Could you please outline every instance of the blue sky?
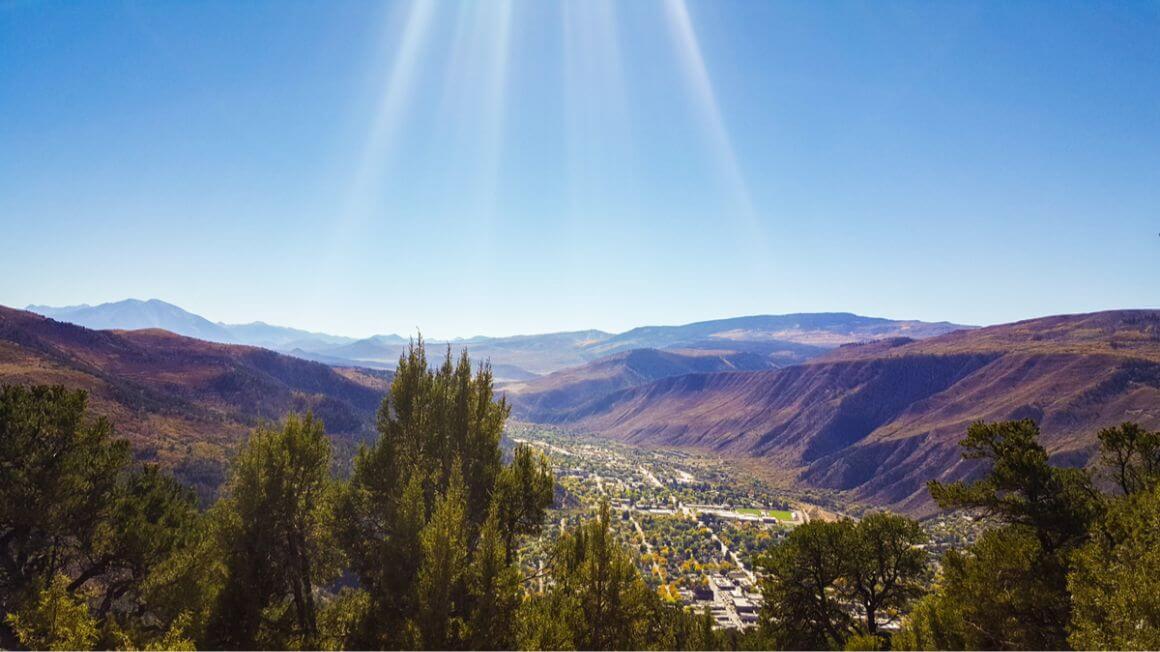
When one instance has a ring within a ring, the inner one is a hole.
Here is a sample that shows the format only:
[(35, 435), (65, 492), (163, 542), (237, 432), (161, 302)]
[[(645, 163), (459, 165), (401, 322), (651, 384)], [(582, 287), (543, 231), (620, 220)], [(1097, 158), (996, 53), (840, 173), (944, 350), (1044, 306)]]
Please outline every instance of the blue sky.
[(291, 2), (0, 2), (0, 305), (63, 304), (157, 297), (223, 322), (260, 320), (351, 335), (422, 330), (435, 337), (679, 323), (741, 314), (828, 311), (985, 324), (1054, 313), (1160, 305), (1160, 7), (1157, 3), (963, 2), (544, 2), (527, 0), (451, 3)]

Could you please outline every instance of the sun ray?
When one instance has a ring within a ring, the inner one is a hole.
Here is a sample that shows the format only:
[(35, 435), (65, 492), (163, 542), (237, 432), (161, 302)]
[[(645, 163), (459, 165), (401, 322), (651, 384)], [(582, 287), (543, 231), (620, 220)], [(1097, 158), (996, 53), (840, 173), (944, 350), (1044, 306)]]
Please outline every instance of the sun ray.
[(419, 55), (430, 29), (431, 20), (435, 10), (435, 0), (415, 0), (409, 5), (407, 16), (393, 61), (377, 101), (374, 120), (365, 139), (348, 198), (346, 214), (348, 222), (357, 223), (365, 218), (375, 205), (374, 199), (391, 161), (392, 145), (403, 122), (418, 66)]
[[(628, 162), (625, 166), (631, 176), (635, 160), (614, 3), (609, 0), (589, 0), (581, 2), (565, 2), (561, 8), (563, 39), (563, 85), (568, 205), (566, 213), (572, 216), (571, 228), (584, 228), (578, 222), (590, 211), (608, 209), (598, 201), (611, 186), (625, 183), (623, 179), (609, 178), (606, 173), (611, 161)], [(616, 206), (620, 213), (630, 207)]]
[(759, 245), (759, 254), (767, 250), (765, 233), (757, 214), (748, 185), (737, 159), (735, 149), (721, 113), (696, 32), (685, 0), (665, 0), (665, 14), (679, 56), (682, 71), (701, 117), (723, 181), (731, 195), (746, 229), (748, 246)]
[(373, 116), (356, 156), (354, 168), (337, 216), (328, 232), (311, 291), (316, 296), (326, 296), (335, 292), (335, 285), (326, 272), (342, 268), (341, 260), (346, 257), (359, 230), (376, 210), (390, 165), (397, 133), (402, 125), (414, 83), (419, 57), (429, 33), (435, 6), (434, 0), (414, 0), (387, 15), (380, 39), (383, 61), (386, 72), (376, 95)]
[(499, 188), (505, 132), (510, 45), (514, 8), (512, 0), (498, 0), (487, 4), (464, 3), (459, 5), (449, 54), (446, 61), (436, 123), (440, 134), (434, 140), (439, 143), (444, 139), (458, 147), (459, 155), (447, 158), (446, 165), (458, 186), (457, 192), (469, 205), (472, 219), (464, 221), (478, 245), (474, 249), (485, 264), (492, 260), (491, 250), (494, 222), (498, 210)]

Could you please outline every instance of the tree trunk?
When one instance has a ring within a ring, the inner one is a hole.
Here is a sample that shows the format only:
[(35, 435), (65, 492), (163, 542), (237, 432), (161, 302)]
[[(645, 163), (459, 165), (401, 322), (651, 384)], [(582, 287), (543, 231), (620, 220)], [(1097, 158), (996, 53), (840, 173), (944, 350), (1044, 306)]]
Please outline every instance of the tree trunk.
[(291, 582), (298, 630), (307, 636), (311, 635), (308, 630), (305, 597), (302, 584), (300, 552), (298, 548), (297, 536), (292, 533), (287, 533), (287, 543), (292, 563)]
[(306, 552), (307, 548), (304, 535), (297, 533), (300, 561), (300, 567), (301, 579), (304, 595), (305, 629), (311, 638), (317, 635), (316, 611), (312, 588), (312, 579), (309, 555)]

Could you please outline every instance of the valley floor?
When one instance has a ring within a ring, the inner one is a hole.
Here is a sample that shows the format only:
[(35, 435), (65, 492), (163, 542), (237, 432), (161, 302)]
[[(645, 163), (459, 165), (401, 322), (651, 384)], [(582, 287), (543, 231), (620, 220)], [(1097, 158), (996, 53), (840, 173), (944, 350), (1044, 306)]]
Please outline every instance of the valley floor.
[(683, 451), (643, 449), (599, 437), (568, 434), (543, 426), (516, 425), (509, 428), (509, 436), (514, 442), (530, 444), (547, 454), (552, 462), (561, 494), (549, 517), (556, 527), (545, 528), (544, 535), (529, 544), (523, 559), (533, 573), (546, 561), (544, 557), (561, 531), (585, 518), (600, 502), (607, 500), (616, 518), (617, 537), (636, 552), (641, 572), (664, 600), (701, 611), (708, 608), (721, 628), (743, 628), (754, 624), (762, 601), (755, 566), (756, 557), (810, 517), (801, 502), (747, 474), (738, 474), (729, 462)]
[[(589, 517), (600, 503), (607, 500), (615, 518), (617, 538), (635, 552), (640, 572), (664, 600), (701, 612), (708, 608), (720, 628), (746, 628), (756, 624), (762, 601), (757, 559), (765, 550), (781, 542), (792, 529), (811, 520), (830, 520), (864, 513), (863, 506), (843, 504), (841, 494), (796, 491), (771, 482), (747, 460), (726, 459), (688, 450), (636, 447), (611, 438), (562, 431), (545, 425), (509, 424), (507, 435), (513, 442), (529, 444), (549, 456), (557, 479), (557, 505), (546, 515), (552, 526), (526, 545), (522, 555), (526, 576), (536, 577), (549, 562), (547, 556), (561, 532)], [(944, 515), (923, 523), (932, 539), (929, 548), (933, 558), (950, 547), (962, 547), (975, 539), (981, 525), (963, 515)]]

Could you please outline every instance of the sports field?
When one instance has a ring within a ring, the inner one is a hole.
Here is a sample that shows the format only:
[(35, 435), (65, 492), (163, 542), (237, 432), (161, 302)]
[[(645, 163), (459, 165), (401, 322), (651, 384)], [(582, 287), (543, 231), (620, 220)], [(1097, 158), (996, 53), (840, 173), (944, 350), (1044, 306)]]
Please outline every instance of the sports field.
[(741, 514), (760, 517), (771, 516), (783, 521), (793, 521), (792, 512), (785, 510), (763, 510), (752, 508), (740, 508), (735, 511)]

